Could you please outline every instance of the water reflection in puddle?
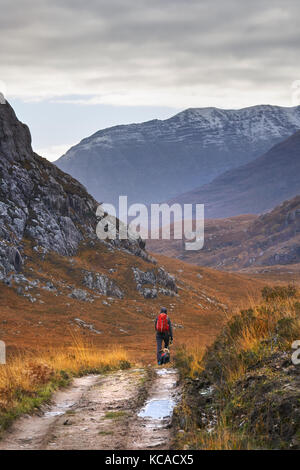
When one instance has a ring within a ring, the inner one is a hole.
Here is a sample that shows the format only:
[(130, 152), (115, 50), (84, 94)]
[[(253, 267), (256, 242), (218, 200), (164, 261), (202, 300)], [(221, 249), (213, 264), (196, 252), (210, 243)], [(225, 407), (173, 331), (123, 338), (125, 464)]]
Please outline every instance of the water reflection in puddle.
[(44, 417), (47, 418), (54, 417), (62, 415), (70, 408), (74, 405), (74, 402), (67, 402), (69, 401), (62, 403), (52, 411), (48, 411), (44, 413)]
[(45, 412), (44, 415), (44, 417), (52, 417), (59, 416), (64, 414), (64, 411), (48, 411), (50, 412)]
[(154, 399), (148, 402), (143, 409), (139, 412), (138, 416), (142, 418), (159, 419), (169, 418), (172, 414), (175, 406), (175, 401), (171, 399), (159, 400)]
[(159, 369), (156, 371), (157, 375), (160, 375), (175, 374), (177, 373), (176, 370), (172, 369)]

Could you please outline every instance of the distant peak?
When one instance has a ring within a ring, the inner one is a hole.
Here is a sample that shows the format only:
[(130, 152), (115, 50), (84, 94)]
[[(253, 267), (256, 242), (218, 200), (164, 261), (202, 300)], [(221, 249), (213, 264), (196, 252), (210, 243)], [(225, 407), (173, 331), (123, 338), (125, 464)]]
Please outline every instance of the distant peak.
[(177, 116), (180, 115), (203, 115), (211, 113), (215, 111), (219, 111), (221, 110), (215, 107), (208, 107), (198, 108), (194, 108), (190, 107), (192, 108), (188, 108), (178, 113)]
[(277, 105), (265, 104), (260, 104), (258, 105), (254, 105), (242, 108), (236, 108), (229, 109), (214, 107), (194, 107), (196, 108), (191, 107), (179, 112), (176, 116), (184, 115), (189, 116), (204, 116), (209, 115), (215, 113), (241, 113), (251, 111), (264, 111), (277, 110), (290, 111), (299, 110), (300, 106), (289, 107), (285, 107)]

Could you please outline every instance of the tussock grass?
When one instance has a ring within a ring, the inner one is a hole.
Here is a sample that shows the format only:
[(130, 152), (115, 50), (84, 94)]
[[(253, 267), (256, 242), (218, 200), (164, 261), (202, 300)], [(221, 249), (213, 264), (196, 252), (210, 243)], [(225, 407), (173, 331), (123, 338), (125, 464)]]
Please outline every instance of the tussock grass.
[(201, 429), (196, 430), (192, 435), (190, 433), (188, 442), (189, 448), (196, 450), (249, 450), (253, 449), (254, 445), (249, 439), (249, 438), (245, 433), (232, 430), (230, 426), (227, 422), (226, 417), (222, 414), (219, 419), (217, 427), (213, 431), (209, 432), (204, 429), (200, 430)]
[[(275, 351), (290, 349), (291, 342), (300, 337), (300, 311), (296, 291), (289, 286), (285, 288), (281, 286), (280, 290), (274, 287), (274, 292), (268, 287), (268, 294), (262, 304), (253, 306), (246, 310), (242, 310), (239, 315), (234, 315), (228, 322), (214, 344), (207, 351), (204, 356), (204, 362), (212, 374), (215, 381), (222, 384), (230, 384), (245, 374), (247, 368), (265, 359)], [(263, 289), (263, 294), (267, 291)]]
[(194, 344), (190, 344), (189, 347), (182, 345), (176, 349), (176, 354), (175, 358), (176, 366), (180, 373), (181, 377), (186, 377), (195, 378), (199, 376), (204, 369), (204, 364), (203, 359), (205, 352), (205, 348), (196, 342)]
[[(186, 432), (181, 439), (182, 445), (195, 449), (251, 449), (259, 447), (261, 442), (263, 447), (268, 441), (268, 436), (263, 436), (265, 427), (257, 421), (256, 426), (256, 431), (250, 435), (245, 427), (236, 426), (232, 419), (232, 412), (237, 410), (241, 405), (241, 397), (236, 395), (235, 388), (239, 381), (245, 379), (248, 372), (254, 368), (264, 367), (265, 382), (274, 374), (266, 365), (268, 359), (274, 357), (274, 354), (291, 350), (291, 343), (295, 340), (300, 339), (300, 309), (299, 294), (293, 286), (277, 286), (273, 288), (267, 287), (262, 290), (263, 302), (259, 305), (252, 304), (251, 307), (231, 317), (214, 343), (205, 352), (194, 347), (181, 347), (176, 356), (176, 361), (182, 377), (191, 379), (198, 377), (213, 384), (215, 390), (214, 399), (216, 400), (217, 422), (210, 431), (204, 426), (199, 425), (196, 417), (198, 413), (197, 404), (197, 398), (192, 401), (190, 409), (181, 411), (187, 424)], [(189, 402), (189, 396), (186, 396), (185, 405)]]
[(92, 343), (87, 343), (78, 336), (73, 336), (73, 345), (65, 349), (54, 349), (42, 350), (38, 353), (32, 354), (20, 353), (8, 359), (7, 365), (0, 365), (0, 433), (10, 425), (13, 420), (22, 414), (31, 412), (50, 399), (53, 392), (60, 387), (65, 386), (69, 383), (72, 377), (93, 373), (102, 373), (115, 370), (129, 368), (130, 364), (127, 353), (121, 347), (114, 347), (105, 352), (94, 347)]

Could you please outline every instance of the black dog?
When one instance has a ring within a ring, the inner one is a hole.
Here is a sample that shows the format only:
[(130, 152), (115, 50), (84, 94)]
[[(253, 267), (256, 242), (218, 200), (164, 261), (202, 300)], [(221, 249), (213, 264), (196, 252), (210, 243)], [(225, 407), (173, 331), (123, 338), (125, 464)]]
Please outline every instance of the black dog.
[(164, 347), (161, 351), (160, 349), (160, 360), (159, 364), (161, 365), (166, 364), (170, 362), (170, 353), (169, 349), (165, 348)]

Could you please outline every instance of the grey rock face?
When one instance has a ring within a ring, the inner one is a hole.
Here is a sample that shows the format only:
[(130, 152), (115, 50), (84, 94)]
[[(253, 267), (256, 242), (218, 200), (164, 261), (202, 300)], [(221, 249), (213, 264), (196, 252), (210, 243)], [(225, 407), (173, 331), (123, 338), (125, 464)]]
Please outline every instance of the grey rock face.
[(119, 195), (127, 194), (130, 202), (150, 203), (165, 201), (209, 182), (226, 171), (248, 163), (263, 154), (274, 145), (288, 137), (300, 129), (300, 106), (293, 108), (284, 108), (276, 106), (254, 106), (239, 110), (225, 110), (213, 108), (195, 109), (188, 109), (166, 120), (153, 120), (148, 122), (114, 127), (98, 131), (72, 148), (55, 163), (60, 167), (82, 182), (93, 196), (102, 201), (116, 204)]
[(0, 280), (6, 279), (10, 272), (15, 271), (19, 271), (23, 264), (23, 260), (21, 255), (19, 251), (16, 247), (8, 245), (8, 244), (0, 240)]
[[(63, 255), (70, 255), (76, 251), (81, 240), (85, 237), (95, 237), (95, 228), (97, 221), (95, 213), (97, 205), (96, 201), (87, 194), (83, 186), (61, 171), (56, 167), (32, 152), (29, 129), (18, 121), (11, 107), (7, 105), (0, 105), (0, 176), (1, 180), (0, 197), (0, 216), (1, 220), (0, 237), (13, 245), (16, 240), (20, 242), (25, 237), (31, 239), (37, 245), (44, 248), (48, 251), (52, 250)], [(17, 270), (22, 265), (22, 257), (13, 249), (11, 262)]]
[(93, 302), (94, 299), (90, 296), (89, 295), (87, 291), (80, 289), (74, 289), (69, 296), (71, 298), (82, 301), (86, 301)]
[(13, 110), (7, 102), (5, 104), (1, 104), (0, 109), (0, 151), (1, 159), (4, 158), (12, 163), (19, 161), (32, 160), (33, 157), (31, 147), (31, 136), (28, 127), (24, 124), (18, 121)]
[[(138, 268), (132, 268), (134, 276), (135, 281), (137, 286), (137, 290), (146, 298), (153, 298), (157, 297), (158, 293), (169, 296), (173, 296), (177, 294), (178, 290), (176, 284), (175, 279), (168, 273), (162, 268), (160, 268), (156, 271), (152, 270), (144, 272)], [(153, 286), (153, 288), (148, 288), (149, 285)]]
[(137, 290), (141, 289), (144, 284), (148, 284), (155, 285), (156, 283), (156, 276), (153, 271), (148, 271), (146, 272), (142, 271), (138, 268), (132, 268), (133, 270), (135, 280), (137, 285)]
[(144, 298), (149, 299), (149, 298), (152, 299), (157, 297), (157, 289), (153, 288), (154, 289), (144, 288), (141, 293), (143, 294)]
[(177, 288), (174, 277), (172, 276), (168, 273), (162, 268), (159, 268), (158, 270), (157, 281), (159, 285), (165, 287), (165, 288), (175, 292), (176, 294), (177, 292)]
[(121, 299), (124, 297), (124, 293), (116, 283), (105, 275), (95, 272), (83, 271), (83, 284), (90, 289), (103, 295), (115, 297)]
[[(33, 152), (31, 146), (31, 137), (27, 126), (19, 122), (11, 106), (7, 103), (0, 105), (0, 278), (4, 279), (11, 271), (17, 271), (21, 269), (24, 261), (22, 254), (22, 242), (24, 238), (29, 239), (32, 243), (34, 250), (43, 253), (53, 251), (62, 255), (70, 256), (74, 254), (82, 240), (91, 242), (97, 240), (96, 233), (97, 220), (96, 211), (98, 204), (93, 197), (89, 195), (81, 184), (49, 162)], [(144, 251), (144, 244), (141, 239), (132, 240), (110, 242), (111, 249), (123, 249), (147, 259), (147, 255)]]

